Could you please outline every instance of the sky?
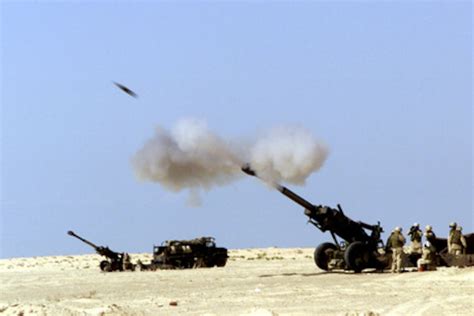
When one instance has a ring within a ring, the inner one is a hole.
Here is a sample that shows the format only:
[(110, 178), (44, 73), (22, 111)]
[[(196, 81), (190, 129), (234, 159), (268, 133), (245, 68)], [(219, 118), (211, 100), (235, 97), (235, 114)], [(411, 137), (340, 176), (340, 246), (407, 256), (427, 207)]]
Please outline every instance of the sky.
[[(400, 225), (406, 232), (413, 223), (431, 224), (438, 235), (446, 237), (451, 220), (463, 225), (465, 232), (473, 232), (473, 203), (472, 8), (471, 1), (374, 2), (370, 1), (327, 2), (317, 1), (284, 2), (216, 1), (201, 2), (101, 1), (76, 2), (1, 1), (1, 171), (0, 258), (93, 253), (90, 248), (65, 234), (70, 229), (99, 245), (107, 245), (115, 251), (151, 252), (153, 245), (169, 239), (186, 239), (202, 236), (215, 236), (218, 246), (230, 248), (269, 247), (313, 247), (332, 238), (308, 223), (302, 208), (257, 179), (243, 176), (239, 181), (201, 193), (202, 206), (190, 207), (186, 192), (171, 192), (158, 184), (137, 179), (130, 160), (160, 126), (169, 130), (182, 118), (195, 118), (205, 121), (210, 129), (225, 138), (246, 138), (283, 123), (302, 126), (328, 145), (329, 155), (323, 167), (308, 178), (305, 185), (288, 187), (313, 203), (334, 206), (339, 203), (350, 218), (374, 224), (380, 221), (386, 233)], [(139, 94), (136, 100), (117, 89), (111, 81), (123, 83)]]

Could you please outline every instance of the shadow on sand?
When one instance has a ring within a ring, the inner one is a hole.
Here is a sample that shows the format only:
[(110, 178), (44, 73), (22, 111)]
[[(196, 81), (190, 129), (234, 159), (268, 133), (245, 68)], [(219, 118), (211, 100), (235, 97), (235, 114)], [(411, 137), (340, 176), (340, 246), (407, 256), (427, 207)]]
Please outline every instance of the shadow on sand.
[(258, 276), (261, 278), (274, 277), (296, 276), (301, 276), (308, 277), (321, 276), (331, 274), (346, 274), (343, 272), (316, 272), (314, 273), (291, 273), (271, 274), (266, 274)]
[(354, 275), (375, 274), (381, 274), (386, 272), (384, 272), (378, 271), (374, 269), (375, 270), (368, 270), (364, 271), (361, 273), (356, 273), (352, 271), (337, 270), (328, 272), (329, 271), (324, 271), (312, 273), (291, 273), (271, 274), (267, 274), (262, 275), (258, 276), (261, 278), (274, 277), (295, 276), (312, 277), (316, 276), (333, 275)]

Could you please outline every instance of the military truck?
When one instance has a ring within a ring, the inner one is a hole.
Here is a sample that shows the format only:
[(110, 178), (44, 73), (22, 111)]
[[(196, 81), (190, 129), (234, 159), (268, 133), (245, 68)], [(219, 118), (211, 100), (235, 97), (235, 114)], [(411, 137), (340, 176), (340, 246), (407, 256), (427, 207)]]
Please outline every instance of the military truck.
[(196, 268), (215, 267), (213, 266), (221, 267), (225, 266), (228, 256), (228, 252), (226, 248), (216, 247), (215, 239), (212, 237), (202, 237), (189, 240), (169, 240), (165, 241), (159, 246), (154, 246), (153, 251), (153, 259), (148, 269), (183, 269)]

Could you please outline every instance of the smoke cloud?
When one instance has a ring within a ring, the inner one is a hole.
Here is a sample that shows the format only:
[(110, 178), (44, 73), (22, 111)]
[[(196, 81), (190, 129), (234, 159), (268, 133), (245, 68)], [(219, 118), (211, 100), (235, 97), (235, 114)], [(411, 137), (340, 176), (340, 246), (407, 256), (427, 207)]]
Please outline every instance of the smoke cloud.
[(279, 127), (262, 134), (249, 144), (242, 145), (242, 142), (224, 140), (209, 129), (204, 121), (195, 119), (182, 119), (169, 131), (158, 126), (154, 136), (132, 157), (132, 163), (135, 173), (139, 179), (160, 183), (165, 188), (173, 191), (190, 190), (190, 199), (195, 205), (199, 199), (198, 190), (208, 190), (215, 186), (222, 186), (243, 176), (241, 167), (248, 162), (261, 178), (270, 183), (279, 182), (287, 182), (297, 184), (303, 184), (309, 175), (321, 168), (328, 154), (328, 150), (325, 144), (313, 137), (310, 132), (301, 127)]
[(282, 127), (276, 128), (265, 134), (255, 142), (250, 151), (250, 164), (260, 177), (268, 182), (278, 182), (283, 181), (301, 185), (305, 183), (306, 178), (312, 173), (320, 169), (327, 157), (328, 153), (327, 146), (313, 137), (310, 132), (300, 127)]
[(213, 186), (223, 185), (231, 181), (237, 176), (241, 162), (230, 146), (223, 140), (209, 130), (205, 122), (194, 119), (180, 120), (173, 129), (169, 132), (160, 127), (156, 129), (154, 137), (145, 143), (144, 147), (138, 151), (132, 161), (136, 175), (141, 179), (158, 182), (166, 188), (175, 191), (179, 191), (186, 188), (199, 188), (208, 189)]

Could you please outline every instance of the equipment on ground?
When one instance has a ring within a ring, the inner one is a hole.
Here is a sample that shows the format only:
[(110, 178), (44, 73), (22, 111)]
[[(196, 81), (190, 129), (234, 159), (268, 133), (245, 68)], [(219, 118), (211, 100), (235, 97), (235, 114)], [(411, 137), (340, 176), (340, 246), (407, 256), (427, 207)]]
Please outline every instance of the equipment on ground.
[(100, 269), (105, 272), (120, 271), (129, 270), (134, 271), (135, 267), (130, 261), (130, 256), (126, 253), (118, 253), (113, 251), (107, 247), (97, 246), (93, 243), (79, 236), (72, 231), (68, 231), (67, 234), (76, 238), (92, 247), (98, 254), (107, 258), (108, 259), (100, 261)]
[[(309, 222), (323, 232), (329, 231), (333, 239), (334, 243), (328, 242), (320, 244), (315, 250), (314, 255), (315, 264), (320, 268), (327, 271), (335, 269), (342, 269), (360, 272), (364, 269), (369, 268), (384, 269), (389, 264), (389, 260), (385, 254), (381, 251), (384, 247), (381, 237), (383, 230), (379, 223), (372, 225), (359, 221), (355, 221), (345, 215), (340, 205), (337, 205), (337, 209), (321, 205), (314, 205), (287, 188), (276, 183), (274, 187), (284, 195), (304, 208), (304, 214), (309, 217)], [(242, 166), (242, 171), (249, 175), (258, 177), (257, 173), (248, 165)], [(339, 242), (337, 237), (341, 238), (343, 241)]]
[(463, 253), (458, 255), (448, 253), (448, 248), (447, 239), (443, 238), (436, 238), (432, 245), (436, 248), (437, 256), (437, 266), (474, 266), (474, 233), (473, 233), (463, 235), (466, 241), (467, 248), (463, 249)]
[(214, 267), (212, 266), (222, 267), (226, 264), (228, 256), (227, 249), (220, 247), (216, 247), (215, 239), (212, 237), (201, 237), (190, 240), (170, 240), (163, 242), (161, 246), (154, 246), (153, 253), (153, 259), (149, 268), (154, 269), (178, 269), (195, 268)]

